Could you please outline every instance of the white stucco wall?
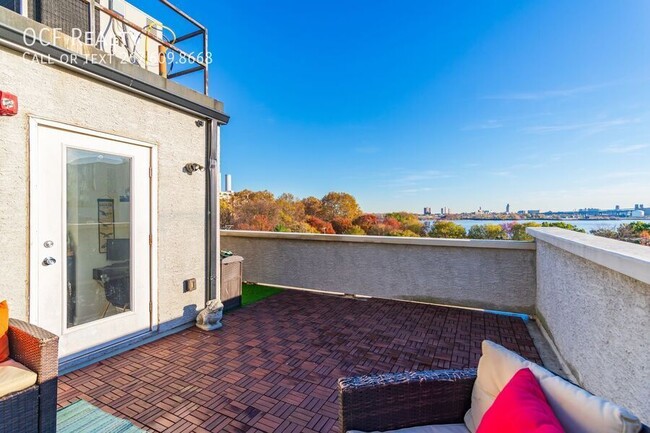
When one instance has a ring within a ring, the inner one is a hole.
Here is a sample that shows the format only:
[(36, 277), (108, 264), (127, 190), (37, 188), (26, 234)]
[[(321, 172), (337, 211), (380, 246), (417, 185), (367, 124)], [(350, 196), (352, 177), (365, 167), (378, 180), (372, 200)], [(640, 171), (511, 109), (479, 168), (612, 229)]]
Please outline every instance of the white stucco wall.
[[(537, 315), (550, 335), (561, 356), (579, 383), (592, 393), (603, 396), (627, 407), (647, 424), (650, 419), (650, 284), (639, 280), (650, 276), (650, 248), (558, 229), (536, 229), (528, 231), (537, 239)], [(610, 267), (599, 264), (593, 260), (600, 261)]]
[(222, 247), (244, 257), (244, 279), (256, 282), (390, 298), (416, 300), (529, 313), (533, 313), (535, 298), (535, 244), (528, 242), (491, 241), (332, 235), (231, 231), (221, 232)]
[[(194, 319), (196, 307), (202, 308), (205, 300), (205, 174), (200, 172), (190, 176), (182, 172), (182, 167), (189, 162), (205, 163), (205, 128), (195, 126), (195, 117), (56, 66), (30, 64), (18, 53), (0, 46), (0, 88), (18, 95), (20, 110), (19, 115), (12, 117), (0, 117), (0, 241), (3, 253), (0, 258), (0, 298), (8, 298), (12, 317), (28, 320), (29, 302), (28, 222), (29, 196), (29, 115), (35, 116), (155, 144), (158, 150), (158, 205), (158, 229), (157, 238), (158, 280), (153, 284), (158, 293), (159, 321), (163, 330)], [(197, 290), (183, 294), (183, 280), (196, 277)]]

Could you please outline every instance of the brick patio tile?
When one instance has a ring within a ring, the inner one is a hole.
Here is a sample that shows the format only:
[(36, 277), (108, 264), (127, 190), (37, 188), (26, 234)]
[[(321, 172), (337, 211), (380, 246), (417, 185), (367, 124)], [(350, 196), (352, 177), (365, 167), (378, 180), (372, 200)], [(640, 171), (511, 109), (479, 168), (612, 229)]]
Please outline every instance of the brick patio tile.
[[(377, 299), (359, 300), (294, 291), (286, 292), (227, 314), (222, 329), (216, 332), (208, 332), (192, 328), (145, 345), (63, 376), (59, 379), (58, 408), (82, 398), (117, 416), (130, 419), (135, 425), (147, 431), (196, 432), (337, 432), (338, 402), (336, 383), (339, 377), (363, 374), (427, 369), (476, 367), (481, 353), (481, 341), (487, 338), (512, 349), (535, 362), (541, 361), (524, 322), (519, 318), (474, 311)], [(337, 311), (337, 321), (325, 320), (333, 311)]]

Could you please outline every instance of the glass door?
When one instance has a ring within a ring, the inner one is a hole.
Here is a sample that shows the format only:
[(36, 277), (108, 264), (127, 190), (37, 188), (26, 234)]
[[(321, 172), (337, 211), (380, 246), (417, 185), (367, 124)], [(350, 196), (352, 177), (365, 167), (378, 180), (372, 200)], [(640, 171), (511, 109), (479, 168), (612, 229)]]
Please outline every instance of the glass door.
[(39, 125), (36, 144), (33, 148), (37, 165), (32, 212), (36, 212), (32, 264), (38, 271), (36, 284), (32, 284), (34, 308), (32, 321), (60, 336), (60, 357), (75, 356), (151, 329), (150, 238), (151, 203), (150, 148), (86, 134)]

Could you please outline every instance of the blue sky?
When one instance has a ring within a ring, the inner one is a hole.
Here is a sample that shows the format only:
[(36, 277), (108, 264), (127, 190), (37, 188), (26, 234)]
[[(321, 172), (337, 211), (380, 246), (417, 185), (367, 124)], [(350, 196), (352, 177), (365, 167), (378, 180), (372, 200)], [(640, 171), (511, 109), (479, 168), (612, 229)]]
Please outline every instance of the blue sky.
[(222, 129), (222, 172), (232, 174), (234, 187), (320, 197), (329, 191), (345, 191), (355, 195), (364, 210), (374, 212), (449, 207), (454, 211), (503, 208), (555, 210), (650, 203), (650, 2), (644, 0), (600, 1), (341, 1), (177, 1), (178, 5), (210, 28), (210, 48), (215, 60), (211, 67), (211, 95), (224, 101), (232, 122)]

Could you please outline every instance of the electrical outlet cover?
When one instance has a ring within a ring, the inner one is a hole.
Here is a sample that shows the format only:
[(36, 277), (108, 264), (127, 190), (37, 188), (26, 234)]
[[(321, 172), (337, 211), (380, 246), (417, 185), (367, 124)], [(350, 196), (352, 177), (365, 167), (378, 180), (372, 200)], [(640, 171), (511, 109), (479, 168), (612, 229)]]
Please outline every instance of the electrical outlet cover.
[(186, 292), (196, 290), (196, 279), (194, 278), (186, 280), (183, 283), (183, 291)]

